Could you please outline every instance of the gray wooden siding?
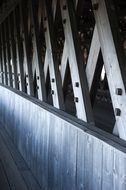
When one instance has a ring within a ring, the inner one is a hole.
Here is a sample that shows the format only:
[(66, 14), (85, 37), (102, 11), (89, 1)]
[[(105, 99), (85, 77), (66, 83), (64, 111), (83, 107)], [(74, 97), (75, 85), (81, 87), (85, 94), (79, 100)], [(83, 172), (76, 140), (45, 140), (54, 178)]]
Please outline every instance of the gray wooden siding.
[(108, 134), (108, 139), (99, 134), (96, 133), (84, 126), (79, 127), (65, 117), (60, 117), (53, 111), (50, 112), (42, 107), (24, 97), (17, 94), (7, 88), (0, 86), (0, 119), (5, 125), (6, 129), (26, 161), (42, 187), (43, 190), (92, 190), (126, 190), (126, 155), (125, 142), (119, 140), (119, 144), (111, 140), (112, 136)]

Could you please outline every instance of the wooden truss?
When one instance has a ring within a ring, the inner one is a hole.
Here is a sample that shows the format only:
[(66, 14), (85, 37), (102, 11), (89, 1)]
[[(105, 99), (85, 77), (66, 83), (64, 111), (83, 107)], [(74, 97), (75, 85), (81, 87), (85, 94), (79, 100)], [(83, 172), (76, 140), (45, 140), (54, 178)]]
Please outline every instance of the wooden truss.
[[(125, 104), (126, 100), (126, 74), (125, 76), (126, 70), (121, 48), (119, 46), (118, 29), (115, 10), (112, 0), (92, 0), (92, 5), (94, 13), (95, 21), (94, 31), (86, 64), (85, 63), (80, 44), (77, 24), (76, 19), (76, 12), (77, 8), (81, 3), (83, 4), (82, 0), (58, 0), (60, 1), (52, 0), (53, 1), (47, 0), (40, 1), (28, 0), (27, 1), (21, 0), (7, 18), (1, 23), (0, 32), (0, 74), (1, 72), (0, 82), (35, 97), (44, 102), (48, 102), (49, 91), (52, 98), (52, 103), (54, 107), (65, 111), (64, 88), (68, 65), (69, 65), (75, 105), (77, 118), (89, 123), (94, 123), (92, 111), (92, 107), (95, 95), (96, 95), (96, 87), (100, 79), (102, 69), (104, 64), (111, 97), (116, 120), (115, 126), (117, 127), (119, 135), (122, 139), (126, 139), (126, 108)], [(60, 39), (61, 45), (61, 50), (58, 49), (57, 39)], [(56, 28), (58, 31), (58, 24), (60, 24), (60, 32), (56, 31)], [(46, 83), (49, 78), (50, 86)], [(61, 31), (61, 36), (56, 36), (59, 35)]]

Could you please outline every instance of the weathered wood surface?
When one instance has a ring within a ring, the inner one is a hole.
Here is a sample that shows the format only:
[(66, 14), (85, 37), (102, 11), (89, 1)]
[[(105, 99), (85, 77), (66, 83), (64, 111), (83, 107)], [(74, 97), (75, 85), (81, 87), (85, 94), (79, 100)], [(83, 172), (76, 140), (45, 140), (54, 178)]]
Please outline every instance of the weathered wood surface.
[(22, 93), (20, 95), (0, 85), (0, 117), (11, 137), (34, 174), (38, 180), (39, 183), (44, 190), (58, 190), (62, 189), (67, 190), (99, 190), (103, 189), (118, 190), (116, 189), (125, 190), (126, 188), (126, 147), (126, 143), (122, 140), (118, 139), (109, 134), (105, 133), (94, 127), (87, 126), (82, 122), (67, 114), (61, 111), (62, 114), (54, 108), (45, 104), (40, 104), (40, 101), (34, 101), (34, 99)]
[(23, 158), (18, 151), (7, 133), (1, 123), (0, 124), (0, 190), (20, 190), (18, 189), (25, 190), (41, 190), (40, 186), (37, 182)]

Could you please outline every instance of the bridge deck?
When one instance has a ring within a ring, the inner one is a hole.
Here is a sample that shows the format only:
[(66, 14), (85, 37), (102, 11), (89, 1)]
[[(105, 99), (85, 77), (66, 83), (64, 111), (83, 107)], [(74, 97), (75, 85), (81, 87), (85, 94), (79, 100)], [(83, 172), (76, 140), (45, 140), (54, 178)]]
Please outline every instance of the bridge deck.
[(41, 190), (41, 189), (35, 179), (27, 165), (22, 157), (18, 151), (3, 127), (0, 124), (0, 190)]

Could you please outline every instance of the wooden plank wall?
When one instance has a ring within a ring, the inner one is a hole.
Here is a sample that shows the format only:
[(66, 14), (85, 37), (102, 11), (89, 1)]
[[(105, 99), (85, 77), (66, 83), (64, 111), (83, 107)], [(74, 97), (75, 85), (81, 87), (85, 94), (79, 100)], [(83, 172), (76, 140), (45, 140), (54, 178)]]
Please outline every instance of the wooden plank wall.
[(17, 147), (28, 164), (40, 184), (44, 190), (82, 190), (126, 190), (126, 147), (122, 140), (123, 147), (115, 142), (110, 140), (112, 136), (108, 134), (108, 138), (98, 135), (99, 128), (96, 133), (87, 128), (86, 125), (71, 120), (69, 115), (65, 113), (65, 117), (60, 115), (56, 110), (48, 106), (46, 108), (45, 104), (39, 105), (39, 101), (37, 102), (32, 98), (27, 95), (22, 96), (7, 88), (0, 86), (0, 119), (5, 125), (6, 129), (12, 138)]
[[(124, 22), (122, 18), (119, 19), (116, 10), (120, 9), (113, 0), (103, 0), (99, 2), (92, 0), (85, 1), (81, 0), (52, 0), (40, 0), (36, 1), (32, 0), (22, 0), (18, 1), (12, 0), (8, 0), (0, 9), (0, 83), (7, 85), (12, 88), (16, 89), (25, 93), (42, 101), (52, 105), (60, 110), (64, 110), (68, 113), (74, 114), (77, 118), (91, 124), (96, 122), (94, 111), (95, 103), (97, 100), (97, 93), (99, 90), (103, 91), (103, 83), (106, 82), (106, 90), (110, 91), (111, 107), (113, 107), (113, 118), (114, 122), (111, 126), (111, 132), (115, 127), (114, 132), (121, 138), (126, 140), (126, 116), (125, 104), (126, 100), (126, 66), (122, 43), (124, 36), (120, 38), (120, 32), (124, 30), (120, 28), (120, 23)], [(105, 75), (103, 80), (101, 79), (102, 69), (105, 68)]]

